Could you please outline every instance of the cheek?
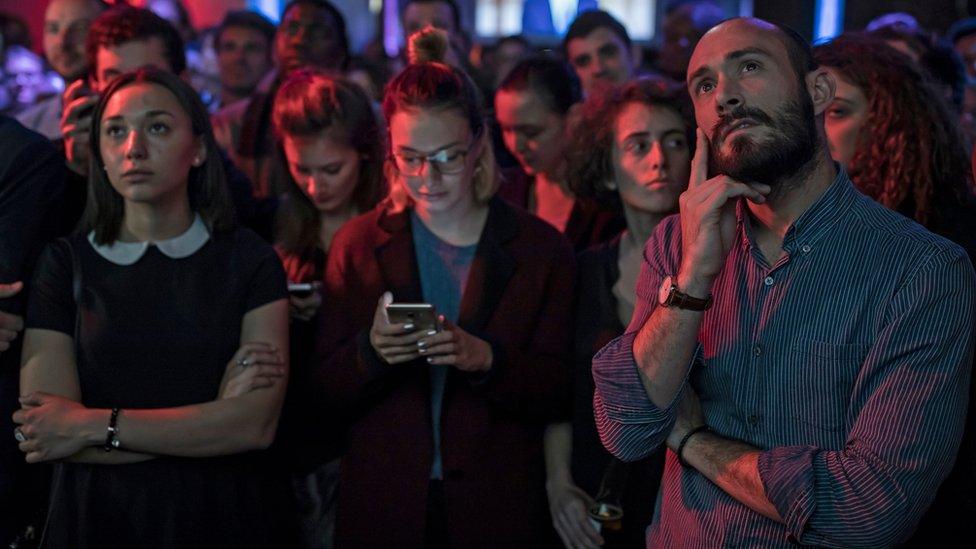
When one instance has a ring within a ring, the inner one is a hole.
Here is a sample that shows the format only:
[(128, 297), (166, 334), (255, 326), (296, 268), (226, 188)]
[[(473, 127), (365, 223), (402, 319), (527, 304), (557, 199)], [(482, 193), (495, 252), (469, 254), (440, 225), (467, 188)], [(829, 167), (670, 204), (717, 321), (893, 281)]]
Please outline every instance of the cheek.
[(850, 118), (831, 122), (830, 120), (825, 125), (825, 131), (827, 135), (829, 147), (832, 155), (834, 159), (843, 164), (847, 165), (856, 152), (859, 130), (860, 132), (860, 125)]

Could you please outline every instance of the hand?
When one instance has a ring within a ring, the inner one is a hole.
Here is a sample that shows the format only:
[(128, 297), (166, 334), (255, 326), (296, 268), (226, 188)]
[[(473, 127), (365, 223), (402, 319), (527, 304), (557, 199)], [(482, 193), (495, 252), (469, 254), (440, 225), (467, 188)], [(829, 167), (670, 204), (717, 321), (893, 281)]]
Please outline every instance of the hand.
[(417, 343), (422, 338), (438, 333), (434, 331), (425, 332), (421, 331), (415, 331), (415, 325), (408, 323), (401, 323), (391, 324), (386, 311), (386, 306), (394, 301), (391, 292), (385, 292), (381, 297), (378, 302), (369, 336), (370, 343), (378, 355), (388, 364), (392, 365), (412, 361), (420, 356)]
[(289, 298), (289, 304), (290, 318), (302, 321), (310, 321), (315, 315), (322, 303), (322, 296), (320, 292), (316, 290), (309, 295), (302, 297), (292, 294)]
[(710, 292), (712, 282), (724, 265), (736, 237), (736, 205), (739, 197), (744, 197), (756, 203), (763, 203), (771, 187), (761, 184), (744, 184), (721, 174), (708, 180), (708, 139), (702, 130), (698, 128), (696, 151), (691, 164), (691, 173), (688, 188), (679, 198), (679, 202), (682, 237), (682, 263), (679, 273), (678, 286), (683, 292), (702, 299)]
[[(23, 318), (0, 310), (0, 353), (9, 349), (12, 343), (24, 327)], [(0, 299), (12, 297), (21, 291), (23, 287), (23, 283), (18, 281), (11, 284), (0, 284)]]
[(486, 371), (491, 368), (493, 360), (493, 354), (490, 344), (481, 339), (466, 332), (440, 315), (439, 322), (443, 326), (442, 330), (433, 335), (427, 336), (417, 342), (417, 349), (419, 353), (427, 357), (427, 362), (431, 364), (451, 365), (465, 372), (473, 372)]
[(32, 463), (62, 459), (73, 455), (87, 447), (95, 445), (94, 441), (99, 433), (99, 425), (103, 436), (108, 423), (108, 416), (102, 417), (94, 410), (89, 410), (79, 403), (60, 396), (39, 392), (34, 392), (19, 399), (21, 408), (13, 414), (13, 420), (27, 440), (19, 443), (19, 449), (26, 454), (26, 462)]
[(705, 424), (700, 404), (700, 399), (689, 383), (684, 389), (684, 393), (681, 400), (678, 404), (676, 411), (676, 421), (667, 439), (667, 444), (670, 449), (676, 452), (681, 441), (687, 433), (696, 428)]
[(99, 96), (91, 91), (84, 79), (80, 79), (67, 87), (63, 94), (63, 107), (60, 125), (65, 144), (65, 151), (68, 167), (77, 174), (87, 177), (88, 173), (90, 130), (92, 122), (92, 109), (99, 100)]
[(249, 342), (243, 344), (228, 363), (219, 394), (218, 399), (227, 399), (246, 394), (255, 390), (271, 387), (285, 376), (286, 371), (284, 362), (274, 346), (263, 342)]
[(547, 482), (546, 488), (553, 525), (562, 541), (564, 546), (571, 549), (584, 549), (602, 547), (604, 540), (590, 522), (587, 510), (594, 502), (588, 494), (571, 482)]

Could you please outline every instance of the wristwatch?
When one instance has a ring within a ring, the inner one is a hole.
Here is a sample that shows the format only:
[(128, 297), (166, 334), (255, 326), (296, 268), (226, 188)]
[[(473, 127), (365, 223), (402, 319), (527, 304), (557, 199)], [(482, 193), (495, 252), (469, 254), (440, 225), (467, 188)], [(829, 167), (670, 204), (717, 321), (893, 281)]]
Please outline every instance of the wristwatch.
[(711, 293), (705, 298), (696, 298), (684, 293), (680, 291), (673, 276), (667, 276), (664, 280), (659, 291), (658, 302), (660, 306), (670, 308), (672, 307), (682, 309), (696, 311), (704, 311), (709, 309), (713, 301)]

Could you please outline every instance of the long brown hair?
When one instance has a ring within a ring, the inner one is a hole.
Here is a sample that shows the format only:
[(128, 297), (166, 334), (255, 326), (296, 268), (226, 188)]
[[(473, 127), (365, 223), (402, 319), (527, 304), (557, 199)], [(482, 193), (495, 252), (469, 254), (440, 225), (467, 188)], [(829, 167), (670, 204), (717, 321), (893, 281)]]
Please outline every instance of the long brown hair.
[(135, 83), (149, 83), (159, 85), (173, 94), (191, 121), (193, 134), (203, 140), (206, 150), (206, 160), (198, 167), (191, 167), (188, 177), (188, 191), (190, 208), (204, 220), (211, 231), (230, 229), (233, 225), (234, 212), (226, 185), (222, 159), (215, 141), (207, 112), (196, 91), (174, 74), (151, 67), (146, 67), (117, 76), (102, 93), (93, 113), (90, 135), (90, 170), (87, 202), (82, 224), (83, 231), (94, 231), (94, 242), (104, 245), (117, 241), (124, 215), (124, 200), (112, 186), (108, 178), (100, 151), (101, 121), (108, 101), (118, 90)]
[(863, 135), (849, 164), (849, 174), (859, 189), (885, 206), (897, 211), (938, 232), (949, 231), (945, 210), (969, 202), (971, 197), (971, 177), (964, 139), (952, 111), (929, 77), (906, 56), (874, 37), (857, 34), (844, 34), (828, 44), (815, 47), (815, 58), (820, 64), (838, 71), (844, 79), (861, 89), (868, 101), (868, 113)]
[[(280, 144), (285, 136), (306, 137), (316, 136), (328, 131), (342, 139), (358, 153), (361, 159), (360, 176), (351, 199), (360, 213), (370, 210), (382, 199), (386, 192), (382, 172), (384, 146), (382, 133), (370, 100), (358, 86), (342, 78), (314, 69), (302, 69), (292, 73), (279, 88), (275, 97), (272, 121)], [(321, 216), (315, 206), (290, 175), (284, 155), (279, 145), (279, 163), (286, 182), (285, 197), (276, 216), (276, 242), (285, 250), (298, 253), (309, 252), (318, 246)]]

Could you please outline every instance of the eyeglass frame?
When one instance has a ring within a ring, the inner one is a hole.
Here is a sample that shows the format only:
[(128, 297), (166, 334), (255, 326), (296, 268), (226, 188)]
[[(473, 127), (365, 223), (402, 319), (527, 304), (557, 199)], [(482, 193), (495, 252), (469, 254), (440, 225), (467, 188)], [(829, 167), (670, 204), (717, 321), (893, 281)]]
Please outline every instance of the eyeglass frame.
[(466, 149), (459, 151), (455, 151), (460, 155), (462, 160), (461, 165), (456, 171), (443, 171), (442, 164), (446, 161), (435, 158), (448, 154), (448, 149), (444, 148), (435, 153), (427, 155), (418, 155), (417, 159), (423, 161), (414, 174), (406, 173), (399, 165), (398, 158), (402, 158), (402, 156), (392, 152), (388, 153), (388, 158), (398, 173), (405, 177), (419, 177), (425, 165), (428, 166), (428, 170), (436, 170), (439, 175), (455, 175), (463, 172), (468, 155), (476, 145), (482, 133), (480, 127), (472, 136)]

